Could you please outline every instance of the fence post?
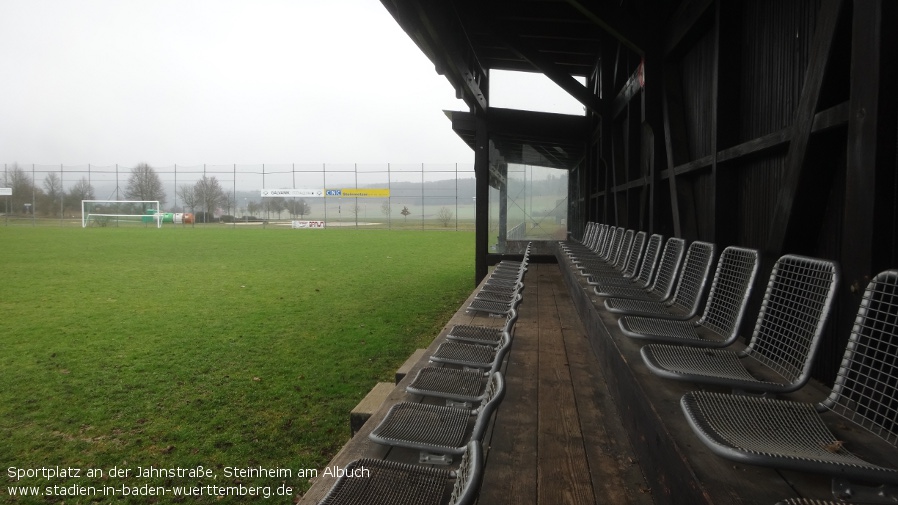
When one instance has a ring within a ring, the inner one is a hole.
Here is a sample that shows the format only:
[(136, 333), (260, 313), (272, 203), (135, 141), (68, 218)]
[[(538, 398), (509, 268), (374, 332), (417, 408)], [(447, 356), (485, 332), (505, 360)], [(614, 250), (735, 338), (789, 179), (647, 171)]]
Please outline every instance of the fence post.
[(36, 189), (35, 170), (35, 166), (32, 162), (32, 200), (31, 209), (32, 227), (36, 226), (35, 216), (36, 204)]

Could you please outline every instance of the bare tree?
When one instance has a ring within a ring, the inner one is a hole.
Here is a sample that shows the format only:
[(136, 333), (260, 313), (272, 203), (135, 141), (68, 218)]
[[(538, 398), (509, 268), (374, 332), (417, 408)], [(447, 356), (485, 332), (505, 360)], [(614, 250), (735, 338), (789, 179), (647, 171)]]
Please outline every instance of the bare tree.
[(8, 187), (12, 189), (11, 206), (11, 210), (15, 212), (22, 212), (25, 204), (31, 204), (35, 191), (32, 176), (26, 173), (19, 165), (14, 163), (6, 171), (4, 175), (4, 187)]
[(391, 213), (391, 208), (390, 201), (388, 200), (384, 200), (381, 205), (381, 210), (382, 214), (386, 217), (389, 217)]
[(189, 209), (191, 213), (195, 213), (200, 203), (198, 196), (195, 190), (195, 186), (187, 184), (181, 184), (177, 190), (177, 195), (180, 199), (185, 209)]
[(454, 215), (452, 211), (446, 207), (441, 207), (437, 214), (437, 220), (442, 223), (444, 227), (448, 227), (453, 218)]
[(262, 206), (259, 202), (253, 201), (247, 202), (247, 212), (251, 215), (257, 217), (256, 214), (262, 210)]
[(93, 188), (86, 177), (83, 177), (73, 185), (66, 196), (67, 201), (66, 206), (69, 209), (80, 211), (82, 200), (91, 200), (95, 199), (94, 189)]
[(203, 208), (207, 216), (213, 213), (227, 201), (227, 197), (219, 182), (215, 176), (204, 176), (195, 183), (194, 190), (198, 202)]
[(307, 214), (311, 214), (311, 206), (304, 199), (292, 200), (289, 206), (291, 214), (294, 217), (298, 215), (301, 219)]
[(265, 199), (265, 207), (268, 213), (274, 212), (278, 215), (278, 219), (280, 219), (282, 213), (286, 207), (284, 199), (281, 197), (270, 197)]
[(166, 200), (166, 195), (161, 180), (156, 172), (152, 167), (145, 163), (141, 163), (132, 169), (126, 186), (125, 195), (126, 199), (131, 200), (148, 200), (146, 201), (158, 200), (162, 206)]
[(407, 216), (411, 214), (407, 206), (404, 206), (400, 213), (400, 214), (404, 216), (404, 217), (407, 222)]
[(49, 172), (45, 177), (42, 184), (44, 189), (42, 201), (43, 213), (47, 215), (57, 216), (60, 211), (61, 200), (64, 194), (61, 177), (55, 172)]

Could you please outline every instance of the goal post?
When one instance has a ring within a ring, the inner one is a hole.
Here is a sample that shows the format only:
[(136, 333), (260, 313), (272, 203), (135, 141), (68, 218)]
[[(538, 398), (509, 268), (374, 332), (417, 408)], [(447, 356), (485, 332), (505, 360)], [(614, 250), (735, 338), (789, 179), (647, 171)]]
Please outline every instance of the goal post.
[(142, 224), (155, 223), (157, 228), (161, 228), (164, 218), (159, 201), (119, 200), (82, 200), (82, 227), (95, 226), (117, 226), (123, 224)]

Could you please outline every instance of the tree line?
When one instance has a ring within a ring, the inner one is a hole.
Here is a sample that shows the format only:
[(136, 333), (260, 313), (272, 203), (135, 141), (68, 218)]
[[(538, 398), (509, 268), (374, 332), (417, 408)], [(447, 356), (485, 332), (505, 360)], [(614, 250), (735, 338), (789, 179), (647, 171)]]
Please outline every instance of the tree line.
[[(13, 214), (33, 213), (47, 217), (78, 216), (81, 211), (81, 200), (97, 200), (96, 192), (88, 177), (82, 177), (65, 192), (61, 172), (48, 172), (40, 182), (36, 181), (32, 171), (27, 171), (17, 164), (12, 164), (0, 176), (0, 187), (12, 187), (12, 196), (6, 200), (11, 203), (8, 210)], [(233, 219), (232, 214), (237, 214), (237, 199), (235, 194), (225, 191), (220, 182), (215, 176), (204, 176), (192, 184), (182, 184), (176, 188), (177, 207), (168, 210), (195, 213), (197, 222), (212, 221), (218, 212)], [(161, 209), (166, 209), (167, 197), (161, 178), (155, 169), (147, 163), (141, 163), (131, 169), (121, 195), (117, 187), (115, 197), (100, 195), (104, 199), (139, 200), (159, 201)], [(301, 219), (312, 213), (312, 206), (303, 199), (273, 197), (257, 201), (246, 201), (243, 211), (250, 216), (276, 214), (279, 220), (285, 212)], [(446, 227), (452, 218), (452, 212), (443, 207), (437, 217)], [(444, 185), (449, 189), (448, 180), (424, 183), (429, 188)], [(391, 210), (391, 200), (385, 200), (381, 210), (388, 217)], [(472, 180), (454, 184), (459, 188), (474, 187)], [(404, 187), (421, 183), (397, 183), (395, 189), (402, 191)], [(410, 212), (406, 205), (400, 213), (406, 220)], [(361, 208), (356, 204), (350, 211), (358, 217)], [(5, 211), (4, 203), (0, 199), (0, 213)], [(440, 201), (439, 197), (431, 197), (430, 201)]]
[[(20, 166), (14, 164), (4, 172), (1, 186), (11, 188), (12, 192), (10, 212), (14, 214), (32, 212), (49, 217), (56, 217), (80, 213), (82, 200), (97, 200), (94, 188), (87, 177), (82, 177), (68, 191), (64, 190), (60, 173), (49, 172), (39, 184)], [(193, 184), (183, 184), (177, 188), (177, 195), (184, 209), (194, 213), (201, 212), (203, 217), (211, 215), (220, 209), (229, 209), (234, 207), (234, 197), (225, 192), (216, 176), (204, 176)], [(137, 200), (158, 201), (163, 209), (167, 199), (161, 178), (153, 167), (143, 162), (131, 169), (121, 199), (126, 200)]]

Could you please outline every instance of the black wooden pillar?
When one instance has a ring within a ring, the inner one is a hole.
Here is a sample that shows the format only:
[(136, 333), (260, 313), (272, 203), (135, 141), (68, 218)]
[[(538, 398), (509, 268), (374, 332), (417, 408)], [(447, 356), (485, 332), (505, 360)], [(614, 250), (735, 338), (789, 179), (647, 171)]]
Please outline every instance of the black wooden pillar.
[(896, 99), (894, 95), (896, 77), (894, 47), (895, 7), (891, 1), (872, 0), (853, 2), (848, 133), (844, 195), (843, 232), (840, 257), (843, 272), (842, 295), (851, 303), (843, 303), (839, 335), (847, 335), (864, 289), (869, 279), (881, 270), (894, 266), (894, 232), (896, 136)]
[(497, 177), (497, 183), (499, 187), (499, 196), (498, 248), (499, 252), (504, 253), (507, 251), (508, 217), (508, 176), (507, 163), (501, 163), (497, 168), (501, 177)]
[(476, 133), (474, 166), (476, 181), (475, 193), (476, 197), (475, 214), (475, 286), (479, 284), (487, 275), (488, 236), (489, 226), (489, 137), (486, 120), (482, 113), (476, 116)]

